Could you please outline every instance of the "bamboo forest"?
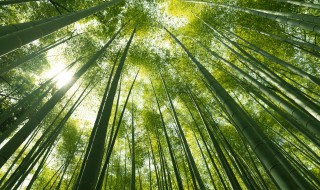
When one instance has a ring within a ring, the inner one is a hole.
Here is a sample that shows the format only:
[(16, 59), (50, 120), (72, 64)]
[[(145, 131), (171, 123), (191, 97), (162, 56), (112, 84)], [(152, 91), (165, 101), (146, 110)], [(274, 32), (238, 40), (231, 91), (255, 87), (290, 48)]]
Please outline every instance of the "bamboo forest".
[(0, 0), (0, 190), (68, 190), (192, 190), (255, 189), (272, 190), (320, 190), (320, 0)]

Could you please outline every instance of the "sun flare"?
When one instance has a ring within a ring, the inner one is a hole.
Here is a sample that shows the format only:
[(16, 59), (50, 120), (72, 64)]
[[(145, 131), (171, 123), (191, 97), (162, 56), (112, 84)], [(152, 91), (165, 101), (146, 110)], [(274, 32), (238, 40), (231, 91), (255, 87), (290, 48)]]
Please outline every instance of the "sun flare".
[[(55, 80), (54, 78), (55, 84), (55, 85), (57, 88), (61, 88), (62, 87), (70, 81), (71, 81), (73, 74), (71, 71), (63, 71), (64, 67), (64, 65), (62, 64), (58, 64), (55, 66), (50, 68), (52, 69), (45, 71), (42, 75), (43, 78), (47, 78), (48, 79), (56, 75)], [(64, 72), (61, 72), (62, 71)]]
[(70, 81), (71, 81), (72, 77), (72, 73), (67, 71), (65, 72), (64, 72), (58, 75), (56, 81), (56, 87), (59, 88), (63, 87), (66, 84)]

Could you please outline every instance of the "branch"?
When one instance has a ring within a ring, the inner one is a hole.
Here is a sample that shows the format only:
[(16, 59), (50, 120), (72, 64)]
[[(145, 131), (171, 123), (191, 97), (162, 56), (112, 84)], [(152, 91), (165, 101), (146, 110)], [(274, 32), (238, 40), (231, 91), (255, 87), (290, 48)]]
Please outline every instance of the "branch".
[(68, 12), (73, 12), (71, 11), (64, 6), (59, 3), (52, 0), (50, 0), (50, 2), (65, 10)]
[(62, 14), (61, 12), (58, 8), (58, 7), (54, 1), (50, 0), (49, 1), (55, 8), (59, 13), (61, 16)]

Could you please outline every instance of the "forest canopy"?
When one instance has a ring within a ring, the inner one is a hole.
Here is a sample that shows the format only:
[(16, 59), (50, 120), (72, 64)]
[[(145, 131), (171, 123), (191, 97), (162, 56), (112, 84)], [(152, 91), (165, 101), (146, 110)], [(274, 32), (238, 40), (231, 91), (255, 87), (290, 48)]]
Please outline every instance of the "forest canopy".
[(0, 189), (77, 189), (81, 190), (100, 189), (216, 189), (320, 189), (320, 2), (316, 0), (165, 0), (110, 0), (106, 1), (90, 0), (85, 1), (63, 0), (0, 0)]

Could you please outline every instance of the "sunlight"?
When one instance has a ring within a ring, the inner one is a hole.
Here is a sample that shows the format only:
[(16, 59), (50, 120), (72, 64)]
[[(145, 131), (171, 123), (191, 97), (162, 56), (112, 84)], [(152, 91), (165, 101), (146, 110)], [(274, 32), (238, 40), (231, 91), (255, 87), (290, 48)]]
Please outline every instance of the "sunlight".
[(60, 72), (64, 69), (65, 66), (62, 64), (57, 64), (49, 70), (43, 73), (42, 76), (42, 77), (46, 78), (50, 78), (57, 74), (57, 73), (62, 72), (57, 76), (56, 76), (55, 80), (55, 84), (57, 88), (61, 88), (62, 87), (66, 84), (72, 79), (73, 73), (69, 71)]
[[(65, 56), (64, 51), (67, 45), (65, 44), (60, 44), (58, 48), (54, 48), (49, 50), (47, 54), (47, 60), (50, 66), (49, 66), (48, 70), (44, 71), (41, 76), (41, 78), (46, 79), (48, 79), (56, 75), (55, 80), (55, 84), (56, 88), (60, 88), (62, 87), (72, 79), (73, 73), (72, 71), (68, 70), (63, 71), (66, 66), (68, 65), (67, 60)], [(58, 75), (56, 74), (61, 73)]]
[(57, 88), (61, 88), (62, 87), (70, 81), (71, 81), (72, 77), (73, 74), (71, 72), (67, 71), (62, 73), (58, 76), (57, 77), (56, 84)]

